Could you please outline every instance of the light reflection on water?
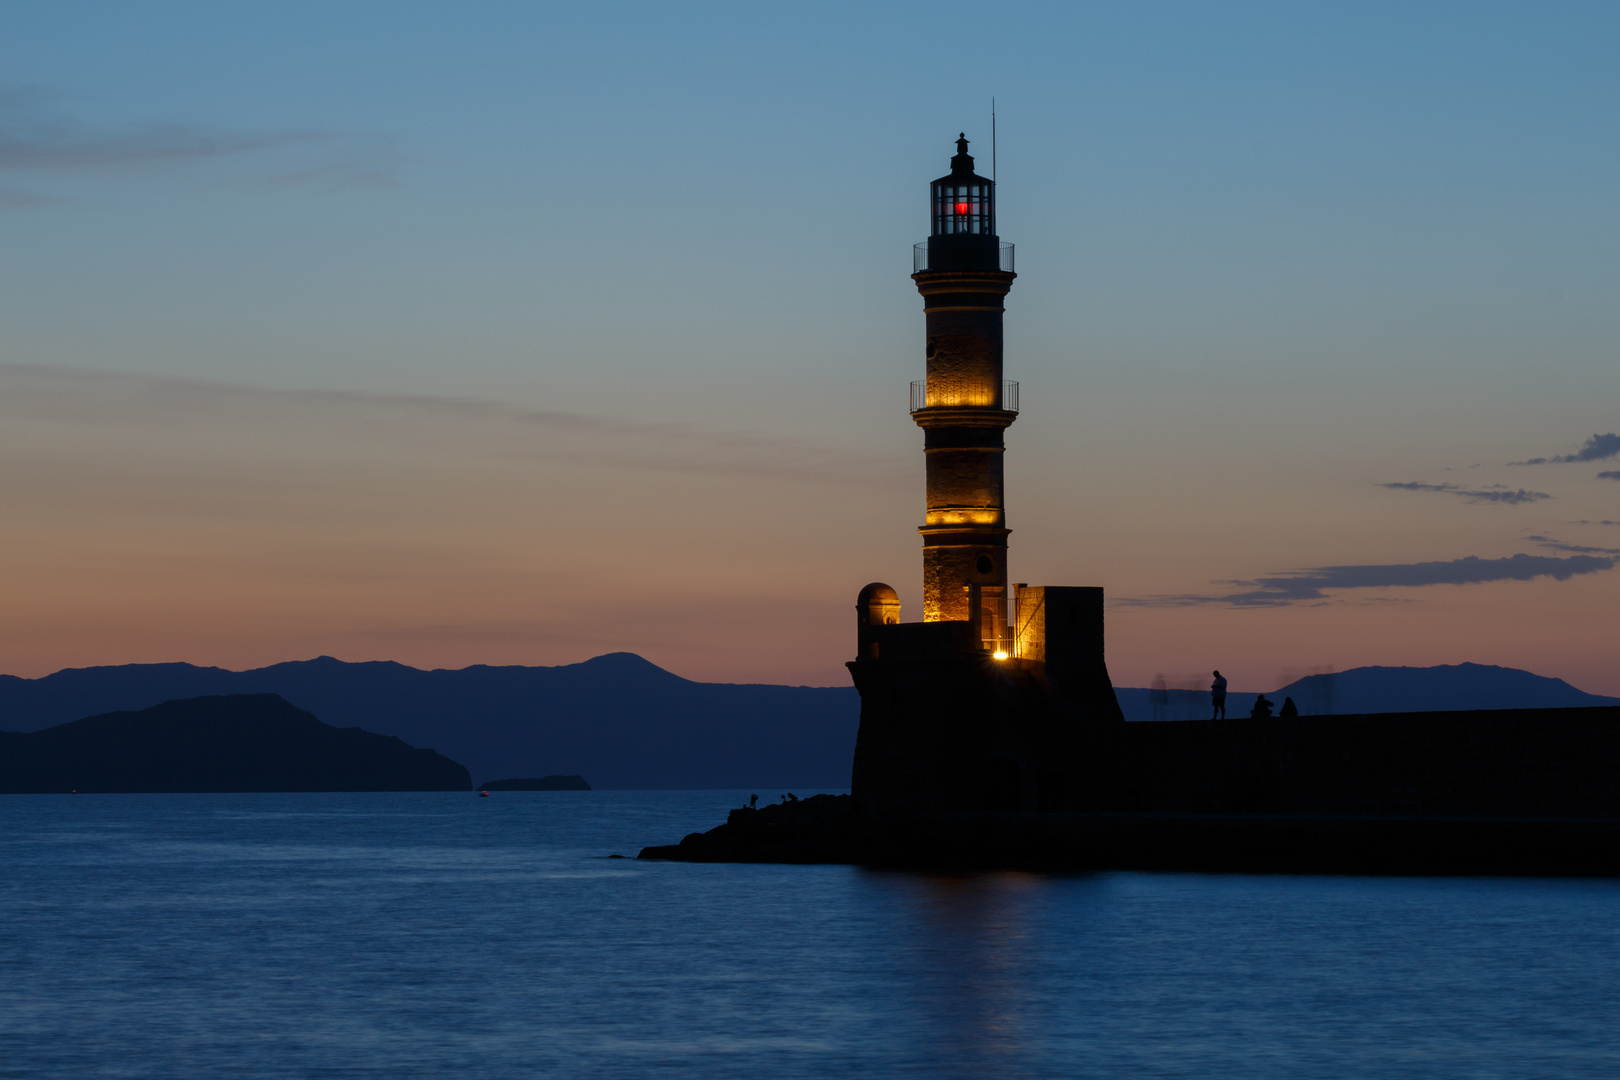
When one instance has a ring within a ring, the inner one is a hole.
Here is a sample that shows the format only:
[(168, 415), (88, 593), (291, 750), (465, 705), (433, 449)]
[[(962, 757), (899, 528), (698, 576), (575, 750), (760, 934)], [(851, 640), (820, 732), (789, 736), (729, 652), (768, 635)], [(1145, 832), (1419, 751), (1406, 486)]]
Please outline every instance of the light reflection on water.
[(916, 988), (915, 1007), (937, 1027), (933, 1041), (964, 1069), (981, 1075), (1010, 1076), (1036, 1075), (1026, 1047), (1039, 1036), (1028, 1028), (1035, 1017), (1023, 977), (1032, 961), (1032, 926), (1042, 899), (1042, 881), (1033, 875), (1005, 873), (952, 877), (888, 874), (887, 881), (910, 912), (907, 957), (913, 970), (909, 982)]
[(1620, 882), (1429, 880), (1120, 874), (929, 876), (829, 867), (695, 866), (605, 860), (718, 821), (746, 792), (382, 795), (0, 797), (0, 1077), (108, 1076), (375, 1077), (637, 1076), (1218, 1077), (1620, 1077)]

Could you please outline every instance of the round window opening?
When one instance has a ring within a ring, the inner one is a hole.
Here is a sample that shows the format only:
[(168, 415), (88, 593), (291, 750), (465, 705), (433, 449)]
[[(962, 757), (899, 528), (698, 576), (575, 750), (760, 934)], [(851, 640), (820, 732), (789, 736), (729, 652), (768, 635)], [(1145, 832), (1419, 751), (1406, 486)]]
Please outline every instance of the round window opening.
[(981, 554), (976, 561), (976, 568), (979, 574), (989, 574), (994, 570), (994, 565), (990, 557)]

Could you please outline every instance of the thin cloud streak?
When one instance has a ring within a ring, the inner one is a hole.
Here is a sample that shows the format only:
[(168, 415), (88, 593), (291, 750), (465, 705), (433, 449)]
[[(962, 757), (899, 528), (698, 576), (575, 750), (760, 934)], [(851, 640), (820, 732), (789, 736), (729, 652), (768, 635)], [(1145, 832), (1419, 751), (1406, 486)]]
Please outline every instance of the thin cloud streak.
[(1457, 484), (1436, 484), (1416, 482), (1393, 482), (1378, 485), (1387, 489), (1440, 493), (1458, 496), (1473, 502), (1485, 502), (1509, 505), (1516, 505), (1544, 500), (1552, 498), (1551, 494), (1523, 489), (1516, 490), (1503, 488), (1466, 489)]
[(1572, 544), (1542, 535), (1529, 535), (1526, 539), (1548, 549), (1578, 554), (1620, 555), (1620, 548), (1612, 548), (1578, 545)]
[(690, 473), (846, 485), (887, 485), (907, 470), (903, 461), (797, 439), (754, 432), (716, 430), (688, 423), (632, 420), (555, 410), (524, 409), (475, 399), (333, 390), (281, 390), (209, 380), (0, 364), (0, 417), (104, 426), (246, 425), (260, 422), (299, 431), (323, 421), (345, 437), (377, 442), (447, 442), (459, 452), (522, 460), (542, 460), (641, 472)]
[[(1593, 434), (1580, 449), (1572, 454), (1549, 457), (1539, 457), (1520, 462), (1508, 463), (1512, 465), (1538, 465), (1552, 463), (1577, 463), (1604, 460), (1620, 455), (1620, 433), (1611, 432), (1604, 434)], [(1611, 478), (1618, 474), (1604, 473), (1600, 477)]]
[(0, 211), (15, 209), (28, 206), (42, 205), (62, 201), (58, 198), (15, 188), (0, 188)]
[(0, 170), (52, 170), (92, 168), (164, 160), (208, 158), (323, 138), (313, 132), (220, 132), (174, 124), (150, 124), (120, 128), (97, 128), (84, 123), (56, 107), (52, 96), (36, 88), (0, 87)]
[(390, 168), (368, 168), (358, 163), (346, 162), (281, 173), (267, 177), (266, 184), (287, 188), (309, 186), (318, 187), (323, 193), (355, 188), (397, 188), (401, 184)]
[[(39, 173), (98, 170), (128, 166), (205, 160), (280, 150), (302, 150), (322, 160), (296, 168), (284, 168), (266, 178), (266, 183), (279, 187), (313, 186), (324, 192), (349, 188), (397, 186), (391, 162), (393, 155), (384, 138), (308, 130), (225, 131), (172, 123), (102, 126), (85, 123), (61, 108), (56, 97), (36, 87), (0, 87), (0, 171)], [(55, 197), (8, 189), (0, 192), (0, 209), (58, 201)]]
[(1618, 558), (1580, 554), (1564, 558), (1518, 554), (1506, 558), (1484, 559), (1474, 556), (1449, 561), (1402, 564), (1329, 566), (1258, 578), (1251, 581), (1232, 581), (1227, 584), (1249, 587), (1241, 591), (1215, 595), (1181, 595), (1123, 599), (1120, 605), (1138, 607), (1174, 607), (1214, 605), (1237, 607), (1274, 607), (1329, 601), (1328, 591), (1380, 588), (1409, 588), (1442, 585), (1478, 584), (1501, 581), (1528, 581), (1545, 576), (1564, 582), (1572, 577), (1611, 570)]

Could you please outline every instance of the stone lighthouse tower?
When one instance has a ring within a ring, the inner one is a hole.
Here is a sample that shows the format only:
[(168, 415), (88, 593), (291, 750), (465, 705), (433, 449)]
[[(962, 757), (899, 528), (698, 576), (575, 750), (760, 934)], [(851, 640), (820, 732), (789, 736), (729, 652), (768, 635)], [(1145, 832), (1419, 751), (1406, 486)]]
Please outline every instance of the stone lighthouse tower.
[(1017, 384), (1003, 381), (1003, 304), (1014, 279), (1012, 245), (1002, 243), (996, 231), (995, 182), (976, 173), (966, 137), (959, 137), (950, 172), (930, 185), (931, 230), (928, 241), (915, 247), (913, 279), (923, 298), (926, 321), (926, 381), (912, 385), (911, 417), (925, 432), (926, 478), (926, 521), (920, 528), (924, 551), (924, 622), (963, 621), (973, 623), (986, 651), (1009, 652), (1007, 541), (1003, 475), (1004, 432), (1017, 417)]
[(915, 247), (913, 279), (923, 298), (926, 323), (926, 380), (911, 384), (910, 418), (925, 432), (926, 520), (920, 527), (924, 558), (924, 621), (901, 623), (899, 596), (886, 582), (868, 583), (857, 596), (857, 657), (847, 665), (863, 703), (851, 782), (858, 805), (876, 814), (942, 810), (1072, 810), (1087, 756), (1078, 734), (1084, 724), (1123, 721), (1104, 660), (1104, 596), (1100, 587), (1019, 585), (1010, 605), (1003, 471), (1004, 433), (1017, 417), (1017, 384), (1002, 379), (1002, 307), (1014, 279), (1012, 249), (997, 235), (995, 183), (977, 174), (963, 135), (949, 174), (931, 182), (931, 236)]

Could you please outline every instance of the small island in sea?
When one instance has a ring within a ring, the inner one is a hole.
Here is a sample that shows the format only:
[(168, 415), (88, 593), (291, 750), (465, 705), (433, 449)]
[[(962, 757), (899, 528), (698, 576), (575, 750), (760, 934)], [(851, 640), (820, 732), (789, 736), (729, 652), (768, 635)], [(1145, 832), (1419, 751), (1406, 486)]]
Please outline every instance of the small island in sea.
[(479, 785), (479, 791), (591, 791), (591, 787), (584, 777), (579, 775), (548, 775), (542, 777), (514, 778), (492, 781)]

